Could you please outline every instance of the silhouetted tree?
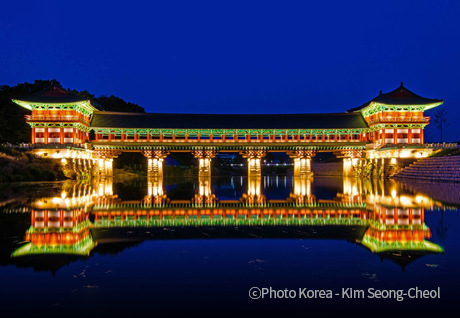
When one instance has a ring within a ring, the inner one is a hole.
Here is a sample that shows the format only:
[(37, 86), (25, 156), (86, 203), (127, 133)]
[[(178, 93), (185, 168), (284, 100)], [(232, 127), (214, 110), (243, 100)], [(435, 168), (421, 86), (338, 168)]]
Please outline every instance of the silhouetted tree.
[[(31, 136), (31, 127), (25, 122), (24, 115), (30, 114), (30, 111), (13, 103), (10, 99), (31, 95), (42, 90), (51, 84), (51, 80), (36, 80), (32, 83), (20, 83), (15, 86), (0, 85), (0, 144), (7, 142), (13, 143), (30, 142)], [(100, 110), (123, 112), (145, 112), (143, 107), (133, 103), (127, 102), (120, 98), (113, 95), (109, 97), (104, 95), (97, 97), (86, 90), (80, 91), (71, 88), (67, 89), (73, 94), (87, 98), (93, 106)], [(60, 85), (59, 81), (53, 80), (53, 81)]]
[(451, 123), (447, 123), (447, 111), (446, 113), (445, 109), (438, 109), (435, 115), (436, 117), (435, 121), (436, 125), (437, 128), (440, 129), (441, 135), (441, 144), (443, 141), (443, 130), (447, 128), (450, 124)]

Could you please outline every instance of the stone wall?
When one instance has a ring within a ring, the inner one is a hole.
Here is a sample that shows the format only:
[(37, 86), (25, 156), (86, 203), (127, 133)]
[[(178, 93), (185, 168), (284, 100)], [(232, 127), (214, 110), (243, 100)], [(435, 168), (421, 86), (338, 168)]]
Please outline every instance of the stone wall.
[(328, 163), (312, 162), (311, 165), (311, 169), (314, 174), (314, 176), (343, 176), (343, 162), (341, 161), (339, 162), (332, 162)]

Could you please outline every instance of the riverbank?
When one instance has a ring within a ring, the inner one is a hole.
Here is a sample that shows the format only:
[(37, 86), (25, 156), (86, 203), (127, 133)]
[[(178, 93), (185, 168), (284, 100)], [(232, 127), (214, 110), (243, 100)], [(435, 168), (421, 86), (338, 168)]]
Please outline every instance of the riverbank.
[(64, 180), (68, 178), (65, 175), (61, 164), (57, 161), (45, 158), (40, 158), (29, 152), (18, 151), (13, 149), (0, 149), (0, 183), (9, 182), (40, 181), (49, 181)]

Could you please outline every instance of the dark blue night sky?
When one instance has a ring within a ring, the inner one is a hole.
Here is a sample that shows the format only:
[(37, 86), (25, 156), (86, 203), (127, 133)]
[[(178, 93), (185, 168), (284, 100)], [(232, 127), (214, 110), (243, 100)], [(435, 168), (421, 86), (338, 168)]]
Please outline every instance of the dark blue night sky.
[[(58, 79), (64, 87), (90, 91), (94, 94), (115, 95), (145, 107), (148, 112), (244, 113), (341, 112), (360, 105), (377, 95), (380, 90), (389, 91), (398, 87), (402, 80), (407, 88), (424, 97), (444, 99), (451, 125), (445, 133), (445, 141), (460, 141), (460, 132), (456, 123), (460, 121), (460, 1), (453, 0), (423, 1), (366, 1), (241, 1), (46, 1), (2, 1), (0, 24), (0, 84), (13, 85), (38, 79)], [(432, 123), (426, 132), (426, 142), (440, 140), (439, 133)], [(435, 109), (425, 113), (434, 117)]]

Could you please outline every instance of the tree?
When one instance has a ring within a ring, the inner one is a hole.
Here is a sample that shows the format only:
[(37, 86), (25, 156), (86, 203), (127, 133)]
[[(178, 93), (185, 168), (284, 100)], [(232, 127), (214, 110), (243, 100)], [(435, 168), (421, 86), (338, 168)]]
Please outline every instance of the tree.
[(25, 121), (24, 116), (30, 114), (30, 111), (13, 103), (11, 99), (23, 96), (28, 96), (40, 91), (51, 84), (51, 80), (35, 80), (34, 83), (20, 83), (12, 87), (5, 85), (0, 85), (0, 143), (8, 142), (13, 143), (30, 142), (31, 138), (31, 128)]
[[(32, 83), (20, 83), (15, 86), (0, 85), (0, 144), (7, 142), (15, 144), (23, 142), (31, 142), (31, 128), (25, 121), (24, 115), (30, 115), (30, 111), (13, 103), (11, 99), (25, 96), (29, 96), (42, 90), (47, 87), (53, 82), (60, 84), (57, 80), (36, 80)], [(89, 100), (93, 106), (100, 110), (108, 111), (127, 112), (145, 112), (143, 107), (133, 103), (127, 102), (120, 98), (112, 95), (109, 97), (104, 95), (97, 97), (86, 90), (80, 91), (70, 88), (67, 90), (76, 95), (81, 96)]]
[(443, 130), (445, 130), (450, 124), (451, 123), (447, 123), (447, 111), (446, 113), (445, 109), (438, 109), (435, 115), (436, 117), (435, 121), (436, 125), (437, 128), (440, 129), (441, 135), (441, 144), (443, 141)]

